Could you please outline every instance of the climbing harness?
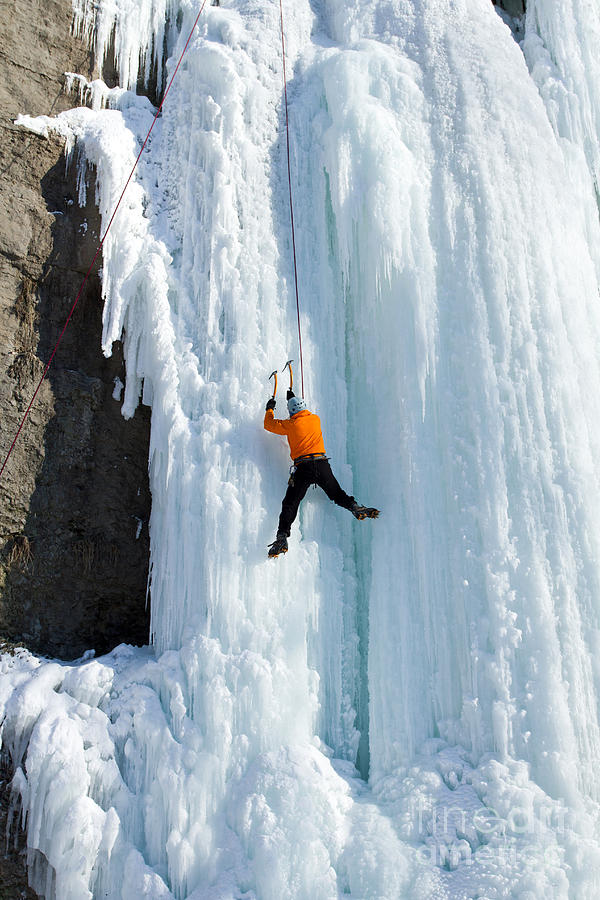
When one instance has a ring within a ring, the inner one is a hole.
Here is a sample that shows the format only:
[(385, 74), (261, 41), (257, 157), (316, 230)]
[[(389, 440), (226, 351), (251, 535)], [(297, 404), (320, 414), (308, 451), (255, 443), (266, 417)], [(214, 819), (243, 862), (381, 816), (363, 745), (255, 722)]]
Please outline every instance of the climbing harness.
[(83, 280), (58, 339), (47, 363), (30, 402), (23, 416), (12, 443), (0, 468), (0, 478), (1, 478), (14, 448), (43, 382), (44, 381), (77, 305), (115, 217), (144, 150), (157, 119), (161, 112), (171, 87), (176, 76), (207, 1), (203, 0), (200, 8), (178, 61), (150, 127), (123, 189), (106, 228)]
[(302, 397), (304, 397), (304, 387), (303, 364), (302, 344), (297, 267), (295, 233), (291, 173), (289, 127), (286, 66), (285, 55), (285, 43), (283, 9), (283, 0), (280, 0), (281, 41), (282, 45), (283, 72), (285, 113), (287, 158), (289, 198), (291, 227), (295, 291), (299, 345)]
[(329, 460), (325, 453), (316, 453), (314, 454), (308, 454), (298, 457), (294, 461), (294, 466), (298, 467), (297, 466), (305, 462), (310, 462), (314, 460), (318, 460), (322, 459)]

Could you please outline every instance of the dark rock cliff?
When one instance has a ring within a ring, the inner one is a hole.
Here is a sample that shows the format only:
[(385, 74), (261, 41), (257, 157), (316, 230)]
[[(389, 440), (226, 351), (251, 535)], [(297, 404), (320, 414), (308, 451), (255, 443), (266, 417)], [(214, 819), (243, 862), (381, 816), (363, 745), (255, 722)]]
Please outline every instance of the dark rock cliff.
[(510, 16), (515, 17), (523, 16), (526, 10), (526, 0), (491, 0), (494, 4), (507, 12)]
[[(102, 653), (120, 642), (146, 643), (149, 635), (145, 597), (148, 568), (148, 523), (150, 504), (147, 471), (150, 414), (144, 407), (127, 423), (113, 394), (115, 377), (125, 378), (120, 345), (107, 360), (100, 351), (102, 302), (96, 272), (88, 282), (0, 482), (0, 636), (25, 642), (33, 651), (73, 659), (90, 647)], [(93, 75), (90, 50), (71, 34), (72, 0), (0, 0), (0, 391), (0, 456), (4, 459), (98, 245), (100, 222), (93, 201), (83, 210), (76, 203), (74, 173), (66, 173), (62, 140), (40, 137), (12, 124), (18, 113), (55, 114), (78, 103), (64, 91), (64, 71)]]

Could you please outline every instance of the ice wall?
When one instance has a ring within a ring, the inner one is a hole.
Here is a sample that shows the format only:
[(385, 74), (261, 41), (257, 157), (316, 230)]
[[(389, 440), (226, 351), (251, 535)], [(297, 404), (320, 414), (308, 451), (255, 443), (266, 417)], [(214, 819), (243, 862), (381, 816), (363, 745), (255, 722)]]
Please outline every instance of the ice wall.
[[(325, 139), (333, 144), (330, 181), (342, 280), (348, 302), (353, 356), (363, 364), (349, 369), (356, 406), (356, 470), (374, 492), (387, 495), (386, 524), (372, 554), (371, 615), (371, 759), (385, 771), (411, 757), (436, 722), (457, 722), (464, 704), (462, 743), (469, 744), (469, 717), (476, 714), (475, 751), (494, 748), (529, 758), (543, 747), (525, 748), (522, 733), (567, 690), (561, 666), (584, 667), (565, 681), (590, 685), (593, 673), (586, 647), (596, 626), (595, 604), (582, 627), (574, 598), (597, 597), (597, 546), (593, 521), (597, 489), (597, 393), (588, 389), (590, 375), (597, 377), (598, 318), (597, 281), (585, 231), (594, 217), (591, 191), (582, 210), (572, 205), (572, 194), (582, 195), (587, 173), (580, 166), (578, 185), (568, 178), (536, 87), (529, 80), (521, 53), (491, 9), (479, 6), (413, 4), (414, 16), (388, 16), (382, 31), (357, 16), (337, 24), (336, 38), (353, 35), (356, 51), (327, 62), (343, 72)], [(526, 701), (533, 657), (563, 642), (578, 653), (550, 653), (543, 677), (535, 680), (546, 699), (535, 693)], [(595, 747), (597, 738), (595, 698), (579, 724)], [(554, 715), (553, 747), (571, 744), (564, 720)], [(354, 139), (353, 151), (340, 164), (338, 147)], [(418, 675), (407, 686), (400, 676), (406, 670)], [(413, 77), (407, 76), (412, 60), (421, 64)], [(377, 51), (359, 41), (378, 38)], [(369, 199), (358, 209), (352, 205), (358, 197)], [(477, 714), (469, 700), (479, 697)]]
[[(123, 413), (130, 416), (140, 398), (152, 406), (151, 483), (152, 649), (117, 648), (108, 658), (68, 665), (29, 658), (3, 661), (2, 737), (19, 769), (14, 784), (28, 818), (29, 858), (34, 884), (49, 897), (306, 898), (596, 897), (600, 886), (597, 808), (599, 592), (599, 413), (598, 214), (593, 190), (595, 117), (587, 113), (566, 133), (535, 60), (575, 58), (561, 42), (561, 11), (533, 3), (524, 54), (491, 4), (478, 0), (285, 3), (292, 157), (307, 400), (320, 413), (334, 470), (348, 491), (383, 510), (380, 522), (359, 524), (310, 491), (285, 559), (266, 561), (287, 476), (287, 448), (260, 428), (269, 372), (297, 354), (282, 106), (280, 12), (278, 0), (225, 0), (206, 12), (103, 250), (104, 350), (124, 332), (127, 369)], [(92, 108), (22, 123), (37, 130), (56, 129), (68, 138), (84, 192), (87, 165), (96, 166), (100, 210), (106, 224), (151, 121), (150, 103), (130, 90), (167, 53), (171, 73), (198, 9), (190, 3), (125, 3), (75, 4), (76, 26), (93, 38), (100, 58), (114, 42), (122, 89), (91, 85)], [(593, 108), (586, 60), (591, 12), (581, 9), (568, 36), (584, 61), (569, 86), (571, 107)]]
[(595, 522), (598, 491), (597, 391), (589, 389), (589, 377), (598, 378), (597, 212), (592, 186), (576, 135), (556, 143), (540, 95), (528, 77), (521, 51), (487, 4), (424, 4), (368, 16), (335, 7), (330, 20), (335, 40), (352, 42), (353, 51), (327, 61), (336, 78), (324, 80), (331, 120), (324, 129), (338, 266), (349, 312), (348, 341), (359, 366), (348, 366), (354, 466), (368, 492), (387, 497), (385, 528), (369, 554), (369, 674), (371, 781), (384, 797), (390, 786), (388, 776), (410, 762), (425, 739), (435, 733), (470, 750), (476, 760), (487, 751), (527, 761), (534, 782), (581, 810), (597, 793), (598, 711), (597, 706), (598, 548)]
[(548, 0), (535, 0), (527, 3), (526, 32), (523, 47), (532, 76), (544, 100), (548, 116), (557, 135), (568, 140), (570, 153), (577, 149), (584, 152), (598, 193), (600, 180), (600, 152), (598, 138), (600, 127), (600, 60), (597, 52), (600, 40), (600, 11), (596, 5), (574, 0), (559, 5)]

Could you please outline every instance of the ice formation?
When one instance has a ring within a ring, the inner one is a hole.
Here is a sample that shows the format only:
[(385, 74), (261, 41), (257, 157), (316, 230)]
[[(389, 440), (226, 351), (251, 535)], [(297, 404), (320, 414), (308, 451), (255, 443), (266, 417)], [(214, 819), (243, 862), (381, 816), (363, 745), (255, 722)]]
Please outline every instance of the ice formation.
[[(26, 814), (32, 883), (48, 897), (298, 900), (433, 898), (597, 898), (600, 892), (599, 792), (600, 564), (600, 306), (598, 9), (591, 3), (530, 0), (521, 46), (488, 0), (284, 0), (295, 204), (307, 401), (321, 416), (334, 469), (346, 489), (384, 511), (378, 523), (359, 523), (312, 491), (305, 501), (287, 558), (266, 561), (287, 473), (286, 447), (260, 428), (269, 372), (297, 353), (282, 103), (279, 0), (223, 0), (206, 10), (103, 251), (104, 351), (124, 332), (127, 366), (122, 413), (130, 417), (141, 397), (153, 410), (150, 458), (152, 645), (68, 664), (31, 657), (4, 658), (0, 697), (3, 741), (17, 767), (14, 788)], [(114, 29), (120, 89), (78, 82), (91, 107), (21, 123), (64, 133), (79, 167), (82, 197), (89, 165), (96, 168), (99, 209), (106, 224), (154, 114), (150, 102), (134, 93), (139, 78), (171, 72), (199, 8), (188, 0), (140, 0), (132, 17), (131, 3), (77, 0), (75, 22), (103, 57)]]

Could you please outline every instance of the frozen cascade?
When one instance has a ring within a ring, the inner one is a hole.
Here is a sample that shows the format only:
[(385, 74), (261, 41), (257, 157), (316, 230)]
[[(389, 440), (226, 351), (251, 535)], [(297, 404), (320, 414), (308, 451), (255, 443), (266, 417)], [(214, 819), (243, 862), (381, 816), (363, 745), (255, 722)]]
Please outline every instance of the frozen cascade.
[[(132, 416), (140, 397), (153, 408), (150, 461), (152, 648), (119, 647), (106, 657), (67, 664), (29, 656), (3, 657), (0, 702), (3, 742), (18, 767), (14, 787), (27, 817), (30, 876), (39, 893), (62, 900), (89, 898), (305, 898), (596, 898), (600, 890), (598, 656), (600, 650), (599, 585), (600, 315), (598, 311), (597, 90), (589, 57), (596, 20), (586, 5), (572, 2), (572, 29), (554, 3), (530, 0), (523, 51), (487, 0), (301, 0), (285, 5), (295, 200), (307, 398), (323, 419), (328, 452), (343, 486), (385, 510), (380, 522), (359, 524), (315, 493), (307, 497), (286, 558), (265, 560), (287, 475), (287, 448), (260, 428), (269, 371), (297, 353), (283, 127), (279, 0), (225, 0), (207, 9), (103, 250), (104, 351), (124, 332), (127, 370), (122, 413)], [(93, 105), (49, 118), (19, 119), (28, 128), (65, 134), (85, 192), (88, 165), (97, 168), (97, 201), (106, 224), (152, 118), (151, 104), (133, 93), (139, 74), (160, 69), (163, 46), (171, 73), (198, 9), (186, 0), (152, 0), (91, 3), (75, 0), (75, 23), (103, 57), (114, 38), (121, 89), (78, 83)]]
[(600, 10), (597, 5), (574, 0), (568, 0), (559, 7), (550, 0), (528, 0), (524, 51), (533, 77), (545, 102), (549, 118), (557, 135), (568, 139), (570, 153), (574, 147), (585, 153), (594, 181), (596, 192), (600, 195), (600, 148), (598, 140), (600, 129), (600, 59), (598, 53), (600, 42)]

